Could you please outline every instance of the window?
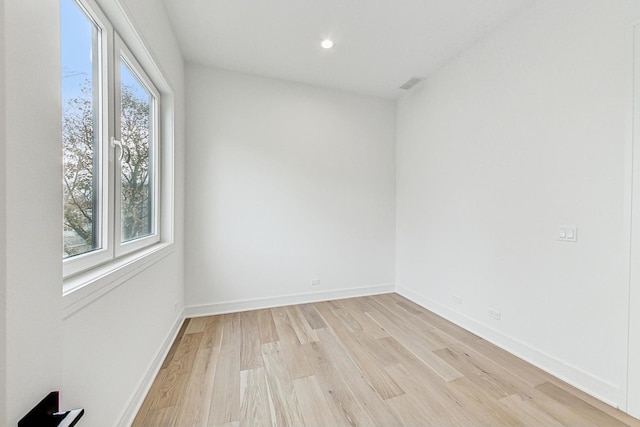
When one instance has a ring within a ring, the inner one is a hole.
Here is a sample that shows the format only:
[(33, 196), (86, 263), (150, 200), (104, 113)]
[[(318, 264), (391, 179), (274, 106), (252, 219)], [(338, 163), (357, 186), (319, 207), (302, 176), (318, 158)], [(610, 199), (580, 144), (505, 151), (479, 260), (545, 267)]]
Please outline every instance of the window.
[(116, 106), (115, 111), (116, 135), (114, 140), (119, 149), (119, 161), (115, 162), (115, 216), (116, 255), (127, 253), (159, 241), (158, 222), (158, 145), (157, 141), (159, 132), (157, 107), (159, 98), (159, 94), (131, 53), (118, 38), (119, 63), (116, 72)]
[(102, 247), (103, 236), (99, 234), (101, 221), (100, 209), (102, 203), (100, 179), (103, 167), (100, 156), (100, 141), (102, 109), (100, 91), (103, 80), (101, 57), (100, 53), (103, 37), (103, 29), (92, 19), (72, 0), (61, 0), (61, 26), (64, 30), (61, 35), (63, 114), (62, 124), (63, 132), (63, 180), (64, 258), (72, 257), (93, 251)]
[(60, 0), (61, 24), (63, 183), (63, 264), (65, 277), (82, 272), (151, 246), (161, 241), (161, 132), (161, 96), (155, 84), (97, 6), (87, 0)]

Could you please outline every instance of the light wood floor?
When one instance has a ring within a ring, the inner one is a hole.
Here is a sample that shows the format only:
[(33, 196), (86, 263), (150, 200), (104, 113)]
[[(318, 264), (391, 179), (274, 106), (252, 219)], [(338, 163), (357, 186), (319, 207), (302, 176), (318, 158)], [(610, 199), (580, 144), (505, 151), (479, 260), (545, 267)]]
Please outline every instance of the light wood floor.
[(403, 426), (640, 426), (640, 422), (606, 405), (396, 294), (383, 295), (189, 319), (184, 324), (134, 422), (133, 426)]

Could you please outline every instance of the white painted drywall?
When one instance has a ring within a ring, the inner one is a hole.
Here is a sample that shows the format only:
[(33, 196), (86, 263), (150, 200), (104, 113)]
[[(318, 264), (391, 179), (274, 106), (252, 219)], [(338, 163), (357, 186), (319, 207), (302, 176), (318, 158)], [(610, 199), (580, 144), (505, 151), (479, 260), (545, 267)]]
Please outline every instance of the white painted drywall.
[[(6, 219), (2, 218), (2, 227), (6, 232), (6, 390), (6, 411), (1, 411), (0, 425), (12, 425), (51, 390), (60, 389), (64, 407), (81, 406), (87, 410), (83, 424), (97, 426), (116, 425), (137, 391), (168, 335), (181, 315), (183, 296), (183, 160), (184, 128), (183, 63), (162, 4), (151, 0), (128, 1), (124, 4), (150, 52), (165, 75), (175, 93), (176, 242), (172, 253), (103, 297), (63, 320), (61, 244), (61, 127), (59, 27), (59, 0), (28, 2), (20, 0), (5, 0), (2, 27), (5, 48), (6, 92), (1, 105), (7, 105), (5, 129), (6, 149), (2, 161), (6, 182), (0, 180)], [(104, 0), (99, 2), (111, 16), (122, 13), (116, 0)], [(121, 26), (125, 20), (121, 15), (114, 23)]]
[[(6, 184), (5, 180), (6, 160), (5, 116), (6, 112), (5, 105), (5, 51), (4, 30), (0, 30), (0, 414), (6, 414), (6, 401), (7, 397), (6, 388), (6, 295), (7, 288), (6, 283)], [(0, 22), (2, 22), (4, 27), (4, 0), (0, 0)], [(0, 425), (6, 421), (6, 416), (0, 416)]]
[[(277, 80), (206, 68), (187, 64), (187, 107), (186, 238), (188, 242), (185, 254), (185, 297), (187, 306), (192, 306), (265, 299), (277, 304), (280, 297), (317, 292), (327, 292), (389, 284), (394, 282), (394, 157), (395, 105), (392, 101)], [(320, 279), (320, 286), (311, 287), (312, 279)]]
[(6, 367), (7, 407), (0, 424), (13, 425), (51, 390), (60, 388), (62, 373), (62, 321), (60, 314), (62, 301), (61, 288), (61, 208), (60, 91), (59, 26), (55, 17), (58, 13), (58, 0), (40, 0), (37, 5), (19, 0), (5, 0), (3, 27), (5, 39), (5, 102), (7, 106), (5, 126), (6, 148), (6, 239), (6, 329)]
[[(85, 407), (86, 413), (82, 421), (83, 425), (110, 426), (127, 421), (122, 418), (136, 400), (140, 388), (150, 385), (143, 382), (161, 348), (182, 312), (183, 302), (183, 253), (184, 93), (184, 68), (182, 58), (162, 3), (151, 0), (122, 0), (123, 11), (132, 23), (175, 95), (175, 241), (173, 253), (84, 308), (64, 320), (63, 400), (66, 407)], [(98, 0), (102, 7), (117, 28), (124, 24), (117, 2), (112, 0)]]
[[(627, 0), (542, 0), (431, 76), (421, 87), (399, 101), (397, 130), (397, 286), (401, 292), (613, 404), (625, 408), (630, 190), (633, 25), (640, 17), (640, 2)], [(559, 225), (575, 225), (579, 228), (577, 244), (556, 241)], [(488, 307), (503, 313), (499, 322), (487, 315)], [(454, 294), (464, 299), (462, 304), (453, 303)]]
[(634, 416), (640, 419), (640, 340), (636, 338), (640, 336), (640, 23), (635, 27), (634, 36), (634, 102), (633, 169), (633, 189), (632, 198), (633, 202), (632, 213), (632, 235), (630, 273), (630, 298), (629, 329), (628, 394), (627, 398), (628, 406), (628, 412)]

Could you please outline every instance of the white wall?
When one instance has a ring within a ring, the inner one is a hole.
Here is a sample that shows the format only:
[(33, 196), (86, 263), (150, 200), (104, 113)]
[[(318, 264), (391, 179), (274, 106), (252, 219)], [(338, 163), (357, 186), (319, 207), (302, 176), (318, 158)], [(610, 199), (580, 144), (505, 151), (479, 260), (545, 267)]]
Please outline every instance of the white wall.
[[(5, 172), (6, 168), (5, 113), (5, 56), (4, 25), (0, 32), (0, 172), (0, 286), (0, 414), (6, 414), (6, 320), (6, 214), (6, 193)], [(0, 0), (0, 22), (4, 23), (4, 0)], [(0, 425), (5, 422), (4, 417), (0, 417)]]
[(7, 354), (6, 365), (7, 408), (0, 421), (0, 425), (12, 425), (49, 392), (60, 387), (62, 376), (62, 320), (60, 315), (62, 306), (61, 283), (62, 270), (60, 257), (61, 239), (60, 227), (61, 203), (60, 96), (59, 29), (57, 20), (51, 18), (58, 15), (58, 0), (40, 0), (37, 5), (19, 0), (5, 0), (3, 27), (5, 34), (5, 102), (7, 106), (5, 127), (6, 145), (6, 222), (6, 335)]
[[(109, 293), (63, 320), (61, 244), (61, 124), (58, 0), (27, 2), (20, 0), (4, 0), (5, 11), (2, 27), (5, 32), (6, 94), (2, 103), (11, 106), (6, 115), (6, 221), (6, 343), (7, 349), (6, 372), (7, 402), (6, 411), (1, 411), (0, 425), (14, 425), (28, 410), (51, 390), (60, 388), (64, 407), (83, 406), (87, 411), (82, 425), (109, 426), (118, 423), (180, 315), (183, 296), (183, 270), (182, 207), (184, 123), (183, 62), (162, 5), (152, 0), (126, 2), (134, 22), (153, 57), (169, 82), (176, 97), (176, 242), (172, 253)], [(115, 0), (102, 0), (101, 4), (117, 26), (125, 22)], [(177, 300), (178, 312), (173, 308)]]
[[(293, 301), (281, 297), (318, 292), (328, 295), (346, 295), (345, 290), (394, 284), (394, 155), (395, 105), (392, 101), (288, 82), (187, 65), (187, 126), (188, 130), (186, 212), (185, 292), (186, 306), (204, 306), (200, 312), (244, 308)], [(311, 279), (320, 279), (320, 287), (311, 287)]]
[(635, 26), (634, 37), (634, 107), (633, 166), (632, 221), (632, 234), (630, 268), (629, 336), (628, 387), (628, 412), (640, 419), (640, 340), (632, 338), (640, 336), (640, 24)]
[[(613, 404), (625, 408), (628, 295), (628, 281), (633, 44), (633, 24), (640, 19), (640, 2), (629, 0), (542, 0), (431, 76), (420, 88), (399, 101), (397, 143), (397, 284), (401, 292)], [(579, 226), (577, 244), (556, 241), (559, 225)], [(487, 316), (488, 307), (503, 313), (500, 322)], [(461, 305), (452, 302), (454, 294), (464, 299)]]

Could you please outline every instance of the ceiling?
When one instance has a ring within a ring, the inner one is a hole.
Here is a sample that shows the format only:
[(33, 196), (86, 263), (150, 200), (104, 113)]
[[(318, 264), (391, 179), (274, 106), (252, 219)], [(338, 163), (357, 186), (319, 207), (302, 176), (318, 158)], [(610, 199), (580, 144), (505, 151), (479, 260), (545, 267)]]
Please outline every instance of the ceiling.
[[(164, 0), (186, 61), (241, 72), (317, 85), (388, 98), (397, 98), (405, 92), (398, 87), (414, 76), (426, 76), (504, 21), (536, 0)], [(330, 51), (320, 48), (320, 42), (328, 37), (336, 43)]]

